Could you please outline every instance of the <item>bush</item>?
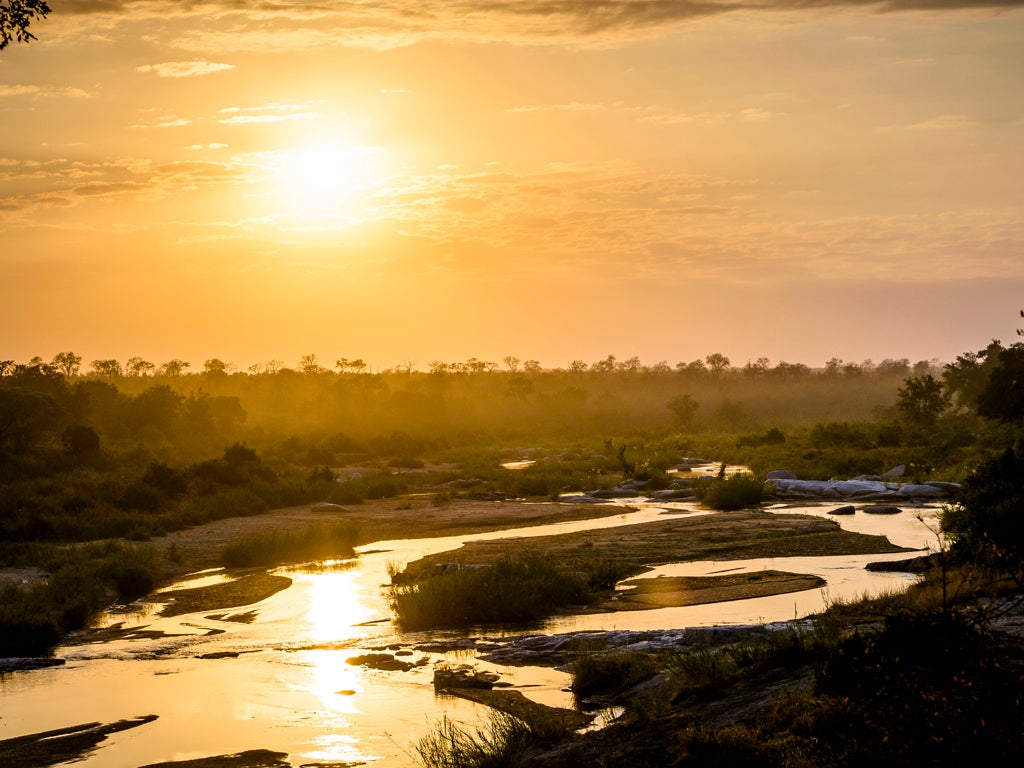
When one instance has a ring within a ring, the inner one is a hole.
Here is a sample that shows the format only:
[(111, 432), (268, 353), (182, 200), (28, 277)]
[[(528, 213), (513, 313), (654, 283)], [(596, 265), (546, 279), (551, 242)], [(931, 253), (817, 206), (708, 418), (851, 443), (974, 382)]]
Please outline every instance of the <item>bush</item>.
[(353, 546), (357, 540), (358, 528), (354, 523), (340, 522), (324, 525), (316, 525), (299, 531), (286, 531), (257, 535), (225, 546), (221, 553), (221, 559), (225, 566), (235, 568), (273, 565), (286, 562), (352, 557), (354, 553)]
[(764, 483), (748, 474), (741, 473), (725, 477), (716, 478), (704, 486), (697, 486), (702, 503), (710, 508), (718, 510), (735, 510), (760, 504), (763, 496)]
[(577, 700), (596, 694), (615, 694), (652, 677), (657, 670), (654, 658), (646, 653), (632, 651), (613, 653), (584, 655), (574, 661), (571, 666), (573, 677), (571, 688)]
[(528, 553), (514, 556), (506, 556), (492, 565), (475, 570), (464, 570), (423, 580), (413, 585), (392, 587), (389, 601), (402, 628), (411, 629), (536, 620), (563, 606), (586, 603), (590, 594), (583, 576), (562, 571), (540, 554)]

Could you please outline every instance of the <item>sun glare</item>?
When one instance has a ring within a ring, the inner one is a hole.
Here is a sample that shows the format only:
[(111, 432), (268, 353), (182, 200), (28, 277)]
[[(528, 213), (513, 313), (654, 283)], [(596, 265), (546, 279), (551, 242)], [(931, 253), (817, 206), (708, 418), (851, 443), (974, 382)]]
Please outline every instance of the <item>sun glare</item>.
[(360, 195), (375, 184), (382, 174), (381, 161), (383, 152), (380, 148), (364, 146), (315, 145), (275, 152), (272, 159), (273, 179), (276, 195), (289, 212), (317, 215), (350, 215), (357, 206)]

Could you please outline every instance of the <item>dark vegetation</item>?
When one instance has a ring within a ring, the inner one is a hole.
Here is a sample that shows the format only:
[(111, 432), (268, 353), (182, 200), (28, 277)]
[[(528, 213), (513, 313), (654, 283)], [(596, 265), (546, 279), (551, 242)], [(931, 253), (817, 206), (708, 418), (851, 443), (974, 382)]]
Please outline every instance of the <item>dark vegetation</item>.
[[(459, 497), (546, 497), (638, 480), (655, 489), (669, 485), (668, 471), (687, 455), (749, 465), (753, 478), (723, 478), (703, 489), (705, 504), (727, 508), (756, 503), (762, 476), (770, 468), (788, 468), (809, 479), (878, 472), (907, 463), (912, 479), (963, 479), (981, 462), (1013, 447), (1024, 413), (1020, 381), (1024, 347), (994, 344), (942, 368), (900, 360), (853, 364), (833, 360), (822, 370), (763, 360), (734, 368), (722, 354), (673, 366), (609, 358), (550, 371), (507, 357), (504, 367), (478, 360), (370, 373), (364, 361), (340, 359), (333, 373), (306, 355), (295, 370), (273, 362), (239, 373), (221, 360), (209, 360), (194, 375), (186, 361), (97, 360), (83, 373), (81, 357), (69, 352), (21, 364), (0, 360), (0, 568), (36, 566), (50, 576), (41, 583), (7, 586), (0, 601), (0, 628), (4, 637), (33, 637), (18, 646), (24, 652), (44, 650), (106, 603), (144, 593), (161, 578), (163, 562), (143, 544), (149, 538), (214, 520), (318, 501), (350, 505), (412, 493), (425, 494), (439, 507)], [(536, 462), (522, 471), (505, 470), (501, 463), (521, 458)], [(286, 549), (270, 558), (291, 558)], [(269, 551), (280, 544), (254, 546)]]

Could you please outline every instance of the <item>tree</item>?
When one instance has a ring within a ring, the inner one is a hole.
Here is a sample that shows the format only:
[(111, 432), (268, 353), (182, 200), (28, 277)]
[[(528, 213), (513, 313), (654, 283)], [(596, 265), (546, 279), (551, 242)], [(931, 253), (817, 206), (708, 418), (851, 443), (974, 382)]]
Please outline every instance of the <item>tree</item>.
[(999, 341), (994, 340), (984, 349), (959, 355), (954, 362), (945, 365), (942, 374), (943, 381), (948, 392), (955, 396), (959, 407), (972, 409), (976, 408), (979, 395), (986, 387), (992, 372), (996, 367), (1004, 349)]
[(689, 394), (682, 394), (674, 397), (667, 402), (667, 408), (675, 414), (682, 428), (689, 429), (691, 425), (699, 405)]
[(897, 392), (897, 408), (907, 421), (916, 426), (924, 428), (932, 427), (942, 413), (949, 407), (951, 399), (940, 381), (929, 374), (924, 376), (907, 378)]
[(136, 356), (129, 359), (126, 364), (126, 370), (130, 376), (147, 376), (152, 374), (156, 367), (153, 363)]
[(82, 357), (71, 352), (61, 352), (54, 356), (51, 362), (51, 366), (67, 377), (75, 376), (78, 372), (82, 361)]
[(231, 364), (226, 363), (218, 359), (214, 358), (205, 361), (203, 368), (205, 374), (211, 375), (222, 376), (227, 374)]
[(1009, 424), (1021, 424), (1024, 420), (1024, 343), (1017, 343), (1000, 352), (995, 366), (988, 377), (987, 383), (977, 397), (977, 411), (980, 416)]
[(539, 373), (542, 369), (539, 361), (532, 359), (523, 362), (523, 369), (524, 373), (533, 374)]
[(511, 373), (516, 373), (518, 370), (520, 364), (520, 360), (517, 356), (509, 355), (503, 358), (503, 362)]
[(91, 366), (94, 372), (98, 375), (113, 378), (122, 376), (122, 369), (120, 363), (115, 359), (104, 359), (102, 360), (96, 360), (92, 361)]
[(953, 551), (967, 557), (1018, 570), (1024, 559), (1024, 461), (1010, 448), (1004, 454), (981, 465), (964, 482), (957, 504), (944, 509), (941, 520), (944, 532), (953, 539)]
[(28, 31), (33, 20), (45, 18), (52, 10), (44, 0), (0, 0), (0, 50), (4, 49), (13, 41), (24, 43), (37, 38)]
[(162, 375), (174, 377), (182, 375), (182, 374), (186, 368), (190, 367), (190, 363), (179, 359), (173, 359), (163, 364), (160, 368), (160, 372)]
[(730, 367), (730, 359), (721, 353), (713, 353), (706, 356), (705, 360), (708, 368), (714, 375), (719, 375)]
[(302, 373), (307, 374), (319, 374), (326, 373), (327, 369), (319, 365), (315, 354), (309, 354), (301, 356), (299, 366)]

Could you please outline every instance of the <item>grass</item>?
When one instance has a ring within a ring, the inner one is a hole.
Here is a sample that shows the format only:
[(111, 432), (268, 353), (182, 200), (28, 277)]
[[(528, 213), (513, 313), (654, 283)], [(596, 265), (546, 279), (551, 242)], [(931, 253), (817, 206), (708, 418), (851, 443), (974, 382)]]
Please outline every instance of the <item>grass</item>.
[(571, 666), (572, 676), (571, 689), (577, 701), (596, 694), (606, 694), (613, 695), (625, 689), (650, 678), (658, 671), (655, 660), (650, 654), (632, 651), (596, 654), (585, 654), (574, 660)]
[(748, 474), (740, 473), (729, 476), (716, 478), (704, 486), (696, 485), (698, 495), (703, 505), (716, 510), (735, 510), (756, 506), (761, 503), (764, 489), (764, 483)]
[(115, 600), (128, 601), (146, 594), (155, 587), (160, 577), (160, 562), (156, 551), (150, 547), (109, 542), (70, 548), (45, 547), (35, 544), (35, 551), (50, 575), (46, 581), (26, 589), (11, 585), (0, 591), (0, 656), (19, 656), (42, 655), (51, 651), (66, 633), (85, 627), (98, 612)]
[(489, 566), (476, 570), (464, 570), (456, 573), (433, 577), (411, 585), (392, 587), (389, 599), (398, 621), (406, 629), (530, 621), (549, 615), (553, 609), (574, 604), (585, 604), (590, 597), (587, 576), (558, 568), (551, 560), (535, 553), (525, 552), (511, 556), (505, 556)]
[(256, 535), (225, 546), (220, 555), (225, 566), (236, 568), (274, 565), (286, 562), (350, 557), (354, 555), (354, 547), (358, 534), (358, 527), (348, 521), (312, 526), (302, 530), (277, 532)]
[(537, 739), (525, 722), (507, 713), (492, 711), (484, 724), (471, 731), (459, 725), (445, 716), (435, 725), (434, 729), (419, 740), (415, 746), (420, 763), (426, 768), (514, 768), (521, 765), (526, 751)]

